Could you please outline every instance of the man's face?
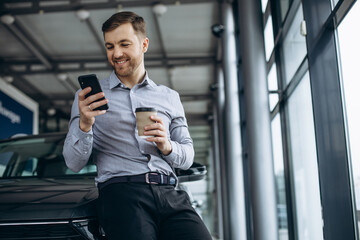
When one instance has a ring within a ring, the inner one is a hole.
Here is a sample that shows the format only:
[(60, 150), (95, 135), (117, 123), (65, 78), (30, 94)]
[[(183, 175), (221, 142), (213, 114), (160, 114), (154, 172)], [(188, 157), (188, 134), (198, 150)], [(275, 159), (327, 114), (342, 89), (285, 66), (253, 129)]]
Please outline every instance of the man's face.
[(135, 32), (131, 24), (127, 23), (121, 25), (112, 31), (106, 32), (104, 36), (107, 55), (108, 61), (115, 71), (116, 75), (120, 78), (140, 78), (143, 73), (144, 68), (143, 57), (143, 53), (147, 51), (148, 43), (148, 39), (139, 37)]

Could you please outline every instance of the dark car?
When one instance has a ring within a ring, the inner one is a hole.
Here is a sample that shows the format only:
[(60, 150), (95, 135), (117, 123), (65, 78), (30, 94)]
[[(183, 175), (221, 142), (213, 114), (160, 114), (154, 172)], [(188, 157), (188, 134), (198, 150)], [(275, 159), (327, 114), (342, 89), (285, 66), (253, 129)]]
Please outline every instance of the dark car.
[[(91, 157), (88, 164), (77, 174), (66, 167), (62, 152), (63, 145), (66, 133), (57, 133), (16, 138), (0, 141), (0, 239), (62, 239), (66, 240), (95, 239), (107, 239), (98, 223), (96, 213), (96, 201), (98, 193), (94, 180), (96, 169)], [(187, 181), (195, 181), (205, 178), (206, 168), (199, 164), (194, 163), (189, 170), (176, 170), (179, 179), (179, 183)]]

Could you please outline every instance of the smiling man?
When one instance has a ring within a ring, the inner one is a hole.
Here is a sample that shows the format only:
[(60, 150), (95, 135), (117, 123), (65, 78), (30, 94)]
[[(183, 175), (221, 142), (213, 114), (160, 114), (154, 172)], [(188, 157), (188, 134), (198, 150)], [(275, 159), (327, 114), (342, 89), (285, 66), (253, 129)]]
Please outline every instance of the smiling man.
[[(193, 208), (186, 192), (175, 189), (177, 179), (174, 173), (174, 168), (188, 169), (192, 164), (194, 156), (193, 142), (190, 136), (183, 108), (178, 93), (164, 86), (155, 84), (149, 77), (144, 67), (144, 54), (149, 46), (144, 19), (132, 12), (121, 12), (113, 15), (104, 23), (102, 29), (104, 37), (108, 61), (114, 70), (108, 78), (100, 82), (103, 92), (84, 98), (91, 89), (87, 88), (76, 93), (63, 153), (67, 166), (74, 171), (79, 172), (87, 163), (92, 152), (99, 176), (94, 179), (99, 189), (98, 209), (100, 222), (109, 240), (123, 239), (128, 240), (137, 239), (142, 240), (155, 239), (168, 240), (172, 239), (191, 240), (210, 240), (211, 236), (201, 219)], [(137, 135), (135, 112), (137, 107), (155, 108), (158, 115), (150, 117), (153, 123), (144, 127), (146, 138), (142, 138)], [(92, 110), (107, 103), (109, 107), (108, 111)], [(95, 101), (105, 96), (105, 100)]]

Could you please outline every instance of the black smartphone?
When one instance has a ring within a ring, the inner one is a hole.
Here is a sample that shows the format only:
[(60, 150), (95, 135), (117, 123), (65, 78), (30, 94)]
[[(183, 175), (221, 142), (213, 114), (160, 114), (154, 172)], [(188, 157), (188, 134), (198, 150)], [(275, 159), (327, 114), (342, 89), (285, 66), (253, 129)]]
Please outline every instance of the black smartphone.
[[(82, 75), (78, 77), (78, 80), (80, 85), (82, 89), (85, 89), (87, 87), (91, 87), (91, 92), (89, 93), (85, 96), (86, 98), (97, 93), (102, 92), (102, 90), (97, 77), (95, 74), (91, 74), (87, 75)], [(108, 109), (108, 105), (106, 104), (92, 110), (106, 110)], [(99, 101), (105, 99), (104, 97), (102, 98), (95, 101)]]

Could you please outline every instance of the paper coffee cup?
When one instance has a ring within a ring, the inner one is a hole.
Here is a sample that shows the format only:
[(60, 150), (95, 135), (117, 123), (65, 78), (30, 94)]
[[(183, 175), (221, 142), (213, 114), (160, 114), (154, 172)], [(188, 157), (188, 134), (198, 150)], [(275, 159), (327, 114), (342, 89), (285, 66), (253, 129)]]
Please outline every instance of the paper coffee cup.
[(142, 108), (136, 108), (135, 112), (136, 114), (136, 118), (138, 134), (141, 138), (153, 137), (148, 135), (144, 136), (144, 127), (147, 125), (153, 124), (155, 121), (151, 120), (150, 117), (151, 116), (157, 115), (157, 110), (154, 108), (144, 107), (140, 107)]

